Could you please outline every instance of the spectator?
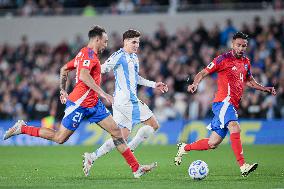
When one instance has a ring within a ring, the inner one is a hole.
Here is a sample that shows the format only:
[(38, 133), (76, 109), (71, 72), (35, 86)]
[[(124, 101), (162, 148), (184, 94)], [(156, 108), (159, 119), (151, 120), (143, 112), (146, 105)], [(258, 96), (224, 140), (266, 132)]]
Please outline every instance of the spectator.
[(229, 40), (231, 35), (237, 31), (235, 27), (233, 25), (233, 21), (231, 19), (227, 19), (226, 24), (226, 26), (224, 30), (222, 31), (221, 36), (221, 43), (223, 46), (227, 46), (228, 40)]

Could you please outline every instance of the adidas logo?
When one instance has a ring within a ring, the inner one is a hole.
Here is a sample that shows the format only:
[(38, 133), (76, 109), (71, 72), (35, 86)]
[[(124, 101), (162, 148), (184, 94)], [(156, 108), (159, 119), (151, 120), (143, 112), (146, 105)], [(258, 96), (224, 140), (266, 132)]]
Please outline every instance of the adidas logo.
[(235, 70), (236, 72), (237, 69), (235, 65), (234, 67), (233, 65), (232, 70)]

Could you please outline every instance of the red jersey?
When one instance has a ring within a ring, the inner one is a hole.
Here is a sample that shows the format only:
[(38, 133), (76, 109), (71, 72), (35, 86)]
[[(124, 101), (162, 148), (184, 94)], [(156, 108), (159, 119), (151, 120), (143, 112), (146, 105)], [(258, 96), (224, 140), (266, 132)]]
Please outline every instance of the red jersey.
[(251, 77), (250, 66), (250, 62), (248, 58), (244, 56), (238, 59), (234, 56), (232, 51), (229, 51), (215, 58), (205, 69), (210, 73), (217, 72), (217, 85), (218, 89), (216, 93), (215, 92), (215, 97), (214, 102), (221, 102), (228, 99), (230, 103), (238, 110), (240, 100), (242, 96), (245, 84), (248, 78)]
[(94, 79), (96, 84), (100, 86), (101, 80), (101, 65), (96, 53), (91, 49), (86, 47), (83, 47), (74, 59), (67, 63), (67, 69), (71, 70), (76, 69), (76, 84), (73, 90), (68, 97), (69, 100), (73, 102), (77, 105), (79, 105), (83, 107), (92, 107), (96, 105), (98, 101), (98, 95), (95, 91), (90, 89), (86, 84), (79, 79), (80, 77), (80, 72), (82, 68), (84, 68), (90, 70), (90, 74), (93, 79)]

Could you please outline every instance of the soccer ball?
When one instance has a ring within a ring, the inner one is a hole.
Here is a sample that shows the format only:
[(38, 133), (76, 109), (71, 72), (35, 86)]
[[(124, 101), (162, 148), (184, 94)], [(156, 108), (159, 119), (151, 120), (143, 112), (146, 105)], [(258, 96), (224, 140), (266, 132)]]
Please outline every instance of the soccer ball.
[(193, 162), (192, 162), (189, 167), (188, 169), (188, 173), (191, 178), (195, 180), (201, 180), (203, 179), (208, 175), (209, 171), (208, 165), (203, 161), (201, 160), (197, 160)]

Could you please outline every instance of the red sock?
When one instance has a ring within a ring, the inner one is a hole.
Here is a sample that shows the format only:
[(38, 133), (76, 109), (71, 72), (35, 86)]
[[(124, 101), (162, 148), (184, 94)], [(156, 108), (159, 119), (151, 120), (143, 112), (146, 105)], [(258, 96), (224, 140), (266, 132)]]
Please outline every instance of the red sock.
[(207, 138), (203, 139), (197, 141), (190, 144), (187, 144), (184, 148), (185, 151), (196, 150), (206, 150), (210, 149), (208, 142), (210, 140)]
[(138, 170), (139, 166), (139, 164), (135, 157), (131, 151), (130, 148), (127, 148), (122, 154), (129, 166), (131, 167), (132, 171), (132, 172), (136, 172)]
[(25, 134), (32, 136), (39, 137), (39, 129), (41, 128), (30, 126), (22, 126), (21, 131), (24, 135)]
[(243, 154), (243, 151), (241, 142), (240, 137), (240, 133), (232, 133), (230, 136), (231, 141), (231, 145), (236, 158), (240, 166), (242, 166), (245, 162)]

